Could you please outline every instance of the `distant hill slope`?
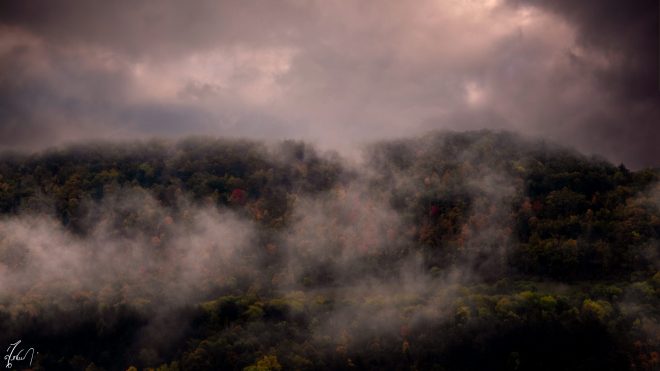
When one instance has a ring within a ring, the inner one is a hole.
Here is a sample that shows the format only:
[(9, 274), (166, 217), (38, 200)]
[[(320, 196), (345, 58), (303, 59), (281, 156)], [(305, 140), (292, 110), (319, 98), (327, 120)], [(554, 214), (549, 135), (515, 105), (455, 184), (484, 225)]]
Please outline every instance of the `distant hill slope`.
[(411, 237), (427, 254), (429, 268), (476, 255), (488, 254), (486, 244), (512, 245), (514, 251), (508, 257), (515, 272), (566, 279), (596, 277), (652, 269), (647, 258), (655, 254), (647, 251), (660, 234), (657, 194), (652, 194), (660, 172), (648, 169), (635, 172), (597, 158), (588, 158), (572, 150), (537, 140), (527, 140), (513, 133), (475, 132), (430, 133), (424, 137), (387, 141), (373, 144), (365, 150), (365, 164), (359, 168), (349, 167), (336, 155), (322, 156), (306, 143), (289, 141), (270, 148), (258, 142), (225, 140), (191, 139), (175, 142), (100, 143), (80, 145), (29, 155), (6, 156), (0, 159), (0, 211), (4, 213), (39, 212), (53, 213), (72, 231), (83, 234), (89, 226), (85, 218), (94, 203), (102, 199), (106, 193), (124, 187), (147, 188), (164, 206), (175, 207), (178, 197), (243, 210), (264, 225), (284, 227), (293, 197), (322, 193), (357, 181), (369, 184), (369, 190), (403, 216), (413, 229)]

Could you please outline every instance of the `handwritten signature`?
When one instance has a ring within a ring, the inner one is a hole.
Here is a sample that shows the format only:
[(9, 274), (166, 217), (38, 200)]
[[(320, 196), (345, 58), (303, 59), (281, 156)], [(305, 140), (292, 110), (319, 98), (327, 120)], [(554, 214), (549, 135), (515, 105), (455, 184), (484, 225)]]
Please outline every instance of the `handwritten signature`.
[[(21, 339), (16, 342), (11, 344), (7, 349), (8, 354), (3, 357), (6, 362), (6, 368), (9, 369), (13, 367), (13, 362), (25, 361), (29, 354), (29, 366), (31, 366), (35, 352), (34, 348), (22, 349), (17, 349), (21, 342)], [(38, 352), (35, 353), (38, 354)]]

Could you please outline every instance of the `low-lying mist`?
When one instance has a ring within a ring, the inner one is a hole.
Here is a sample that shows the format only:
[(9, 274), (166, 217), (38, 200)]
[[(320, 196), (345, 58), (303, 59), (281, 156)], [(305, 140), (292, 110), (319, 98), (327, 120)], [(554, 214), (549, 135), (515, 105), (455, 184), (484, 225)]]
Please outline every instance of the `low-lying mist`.
[[(288, 141), (273, 145), (242, 141), (192, 139), (174, 143), (155, 141), (145, 143), (84, 145), (25, 156), (7, 154), (0, 166), (0, 302), (2, 342), (20, 338), (40, 345), (38, 367), (105, 367), (112, 370), (133, 365), (211, 369), (224, 365), (239, 369), (257, 361), (282, 363), (290, 368), (379, 368), (389, 363), (394, 368), (426, 367), (438, 362), (450, 368), (471, 347), (458, 340), (482, 328), (482, 342), (496, 341), (498, 321), (525, 333), (530, 321), (561, 322), (593, 310), (596, 320), (614, 321), (614, 313), (624, 313), (653, 339), (658, 317), (646, 309), (656, 293), (658, 235), (660, 231), (657, 171), (634, 172), (545, 143), (524, 140), (511, 133), (474, 132), (470, 133), (433, 133), (425, 137), (377, 143), (367, 146), (362, 162), (345, 161), (334, 154), (321, 154), (305, 143)], [(619, 295), (572, 291), (586, 281), (635, 281), (637, 286), (621, 285)], [(516, 345), (495, 362), (536, 364), (520, 355), (527, 345)], [(84, 337), (95, 346), (106, 347), (105, 352), (64, 346), (55, 342), (85, 343)], [(532, 320), (526, 305), (545, 305)], [(478, 357), (495, 356), (478, 347)]]

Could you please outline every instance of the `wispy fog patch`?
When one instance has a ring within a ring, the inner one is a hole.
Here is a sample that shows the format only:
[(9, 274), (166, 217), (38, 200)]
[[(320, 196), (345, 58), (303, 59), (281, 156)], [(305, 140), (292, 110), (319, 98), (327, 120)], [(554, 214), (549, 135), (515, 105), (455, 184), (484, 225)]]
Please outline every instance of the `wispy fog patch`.
[(83, 236), (73, 234), (52, 217), (43, 215), (23, 215), (3, 219), (0, 223), (3, 280), (0, 293), (4, 306), (18, 310), (35, 310), (43, 305), (59, 305), (65, 307), (82, 297), (106, 305), (124, 304), (139, 308), (165, 304), (172, 306), (183, 305), (201, 299), (215, 288), (228, 284), (227, 279), (236, 273), (234, 261), (240, 259), (250, 245), (254, 234), (251, 224), (226, 211), (182, 204), (182, 210), (176, 214), (161, 206), (144, 190), (120, 189), (116, 194), (111, 194), (98, 205), (92, 205), (87, 222), (91, 224), (89, 232)]
[(360, 267), (360, 262), (394, 254), (401, 250), (407, 239), (399, 215), (388, 206), (388, 201), (368, 193), (368, 189), (356, 182), (339, 186), (328, 193), (314, 198), (304, 198), (296, 200), (295, 207), (292, 217), (292, 224), (285, 236), (284, 243), (289, 253), (289, 270), (294, 280), (309, 280), (305, 275), (327, 274), (339, 283), (352, 276), (357, 276), (365, 270)]

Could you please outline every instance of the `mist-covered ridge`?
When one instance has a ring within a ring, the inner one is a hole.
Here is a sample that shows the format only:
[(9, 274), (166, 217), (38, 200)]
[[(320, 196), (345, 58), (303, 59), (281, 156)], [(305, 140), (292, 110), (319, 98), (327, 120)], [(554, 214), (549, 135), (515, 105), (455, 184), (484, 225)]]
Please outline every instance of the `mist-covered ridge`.
[(194, 138), (177, 141), (102, 142), (78, 144), (31, 154), (5, 153), (0, 160), (0, 341), (26, 339), (39, 350), (34, 369), (110, 370), (153, 367), (159, 370), (401, 369), (486, 370), (651, 370), (658, 367), (660, 346), (660, 171), (652, 169), (633, 170), (556, 145), (506, 132), (472, 132), (432, 132), (423, 136), (371, 143), (364, 148), (362, 159), (348, 159), (300, 141), (267, 142)]

